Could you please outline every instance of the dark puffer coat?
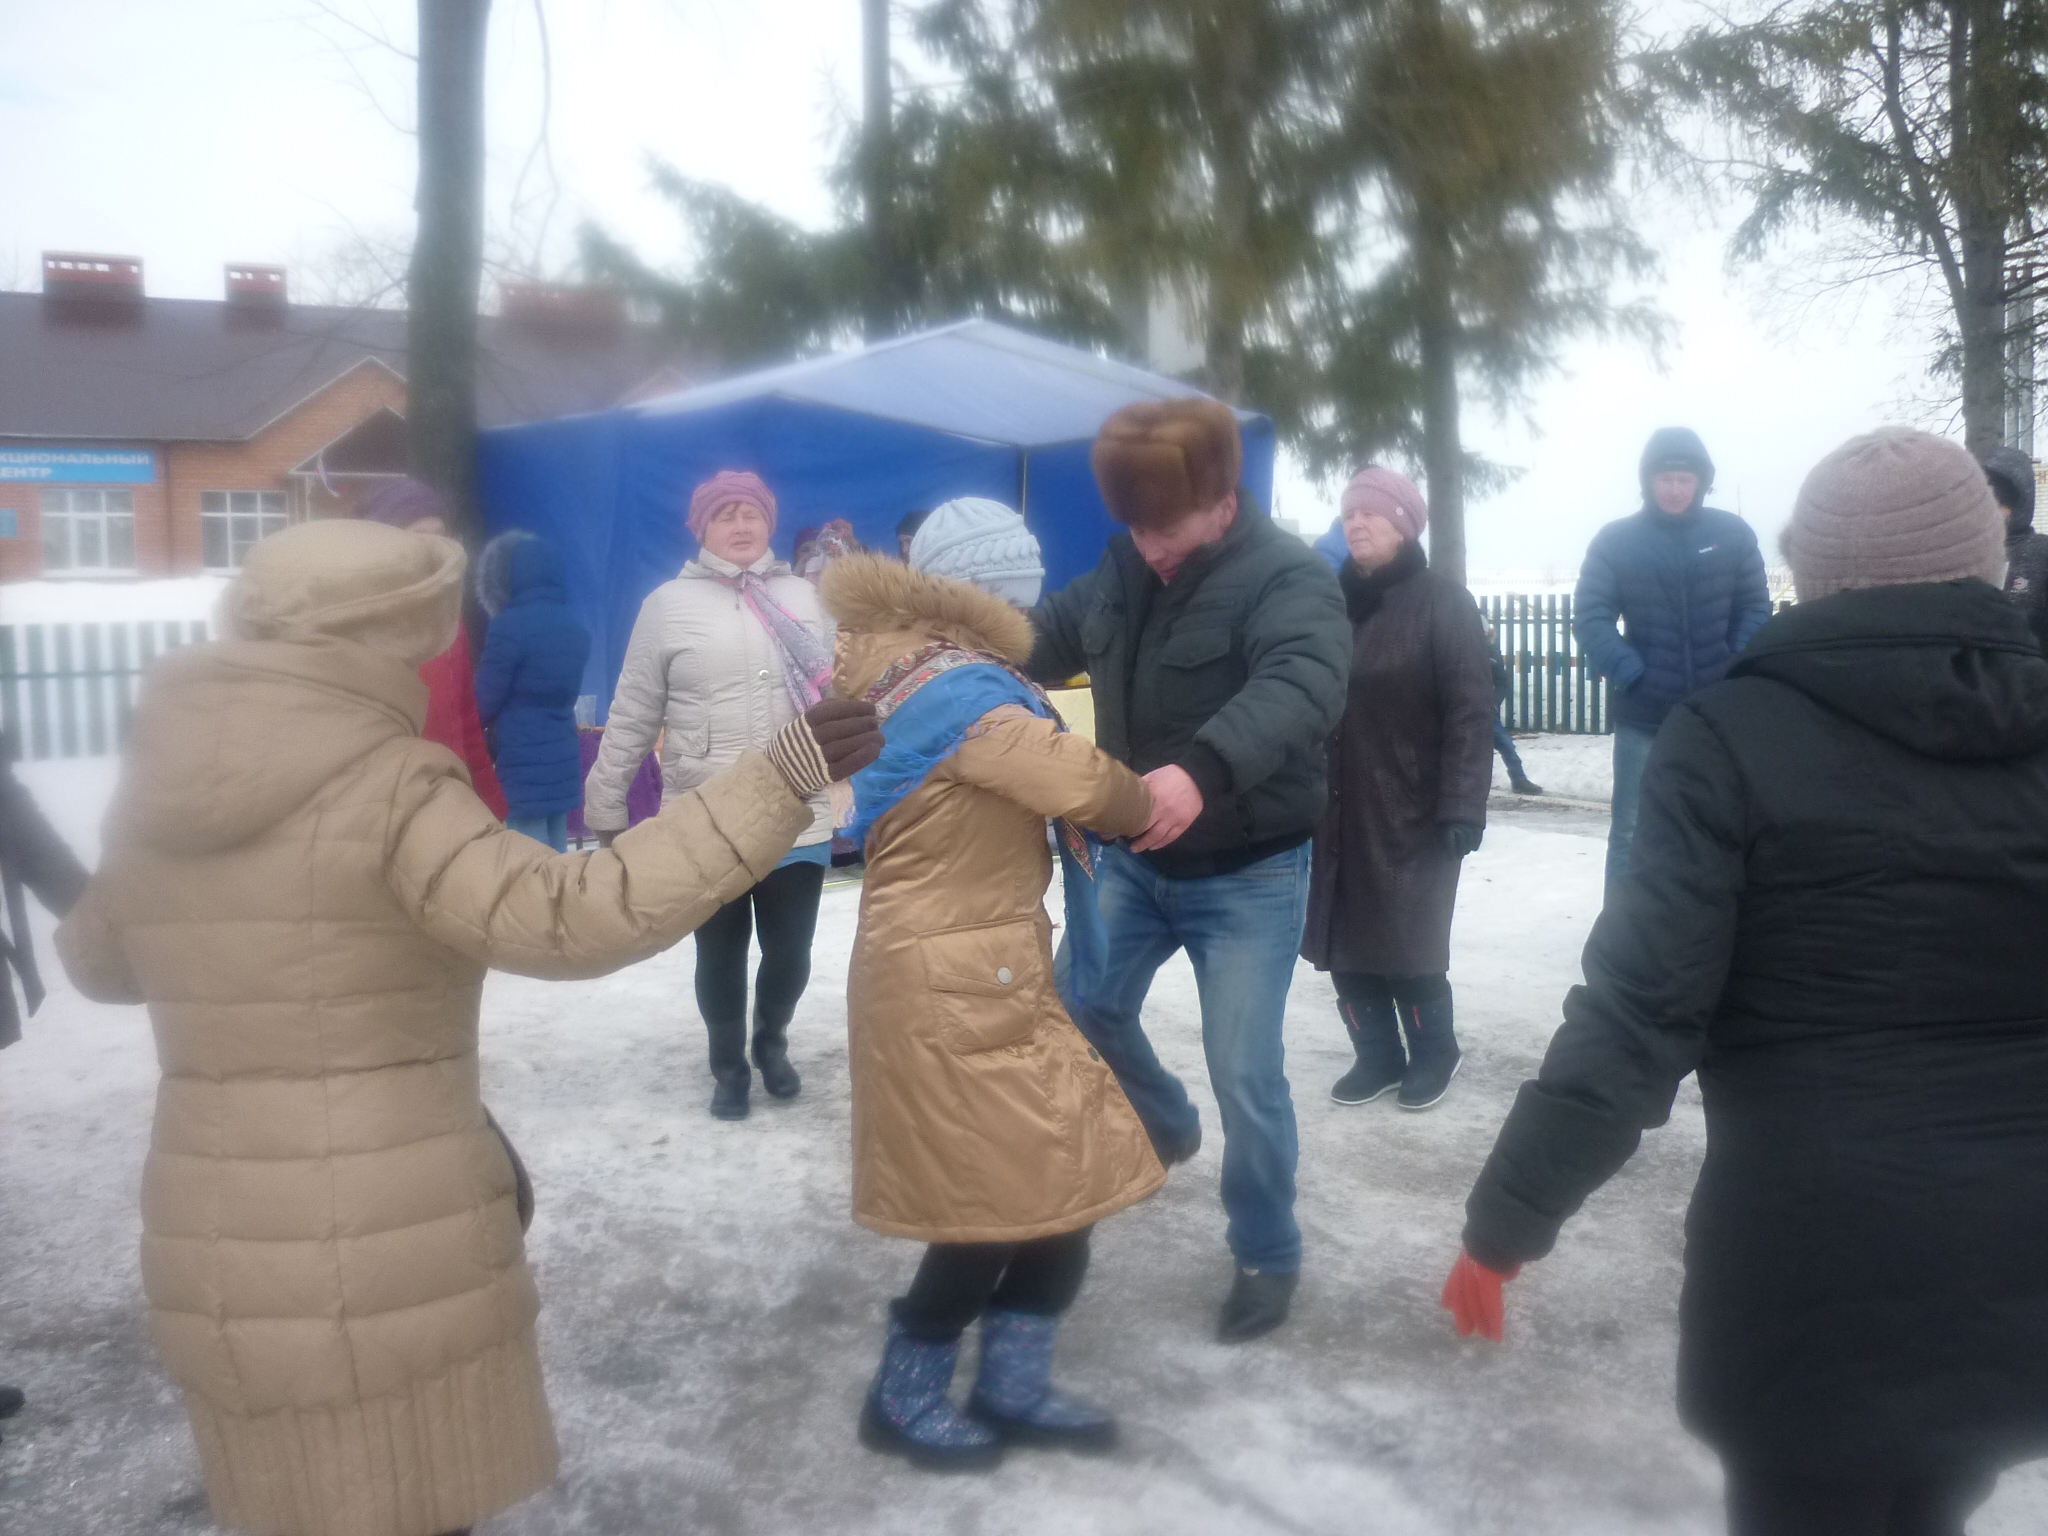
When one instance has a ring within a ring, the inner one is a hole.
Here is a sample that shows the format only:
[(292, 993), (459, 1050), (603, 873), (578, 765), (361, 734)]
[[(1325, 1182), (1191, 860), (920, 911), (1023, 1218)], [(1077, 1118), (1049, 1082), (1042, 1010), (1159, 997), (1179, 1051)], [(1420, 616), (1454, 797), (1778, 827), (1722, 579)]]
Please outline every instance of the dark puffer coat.
[(1347, 560), (1339, 574), (1353, 626), (1352, 664), (1345, 713), (1328, 743), (1331, 803), (1315, 836), (1310, 900), (1301, 953), (1320, 969), (1408, 977), (1446, 972), (1460, 865), (1440, 845), (1436, 827), (1445, 821), (1484, 825), (1491, 778), (1495, 697), (1483, 626), (1470, 593), (1428, 570), (1421, 548), (1410, 543), (1390, 566), (1367, 577)]
[(1276, 526), (1240, 492), (1242, 510), (1223, 540), (1192, 555), (1165, 587), (1142, 561), (1128, 533), (1113, 537), (1098, 567), (1048, 597), (1032, 617), (1039, 638), (1027, 670), (1041, 682), (1057, 682), (1085, 670), (1093, 683), (1097, 741), (1106, 752), (1141, 774), (1173, 763), (1185, 768), (1204, 795), (1204, 811), (1175, 843), (1143, 856), (1170, 879), (1220, 874), (1307, 841), (1327, 804), (1323, 744), (1342, 711), (1350, 635), (1335, 574), (1307, 544)]
[(499, 778), (513, 815), (551, 815), (576, 809), (582, 800), (582, 766), (575, 711), (590, 645), (589, 631), (566, 604), (566, 586), (559, 555), (551, 544), (536, 538), (512, 542), (506, 555), (509, 602), (491, 622), (476, 679), (479, 714), (487, 726), (494, 726), (494, 755)]
[[(0, 906), (4, 906), (5, 931), (0, 934), (0, 1048), (19, 1040), (21, 1007), (33, 1015), (45, 994), (30, 932), (25, 892), (33, 892), (49, 911), (62, 918), (85, 890), (88, 874), (16, 778), (5, 754), (12, 745), (0, 737)], [(15, 988), (17, 980), (23, 995), (18, 1005)]]
[(2035, 531), (2036, 489), (2033, 460), (2018, 449), (1998, 446), (1978, 454), (2001, 506), (2007, 508), (2007, 596), (2020, 608), (2043, 650), (2048, 653), (2048, 536)]
[[(1639, 470), (1644, 502), (1639, 512), (1606, 525), (1593, 539), (1582, 566), (1574, 601), (1574, 635), (1596, 669), (1615, 684), (1614, 716), (1622, 723), (1654, 731), (1678, 701), (1725, 676), (1731, 661), (1771, 613), (1765, 565), (1754, 531), (1738, 516), (1702, 505), (1713, 469), (1692, 433), (1668, 429), (1652, 437)], [(1668, 458), (1673, 440), (1690, 444), (1700, 459), (1701, 489), (1690, 510), (1676, 515), (1664, 512), (1653, 500), (1654, 465)]]
[(1733, 1458), (1814, 1478), (1911, 1474), (1934, 1461), (2048, 1451), (2048, 815), (2048, 667), (2012, 606), (1981, 582), (1843, 592), (1773, 619), (1725, 681), (1673, 711), (1646, 769), (1632, 874), (1599, 919), (1538, 1080), (1525, 1085), (1468, 1202), (1467, 1248), (1496, 1268), (1547, 1253), (1562, 1221), (1633, 1153), (1643, 1129), (1664, 1123), (1682, 1077), (1698, 1071), (1709, 1143), (1688, 1221), (1679, 1370), (1680, 1411), (1693, 1429)]

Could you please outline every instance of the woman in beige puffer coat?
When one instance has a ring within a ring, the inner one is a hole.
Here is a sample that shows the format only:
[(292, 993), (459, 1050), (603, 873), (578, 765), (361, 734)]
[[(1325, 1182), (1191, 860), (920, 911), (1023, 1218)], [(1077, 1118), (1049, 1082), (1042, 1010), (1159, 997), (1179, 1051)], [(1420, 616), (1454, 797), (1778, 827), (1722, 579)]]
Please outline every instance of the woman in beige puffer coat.
[(559, 855), (495, 822), (452, 753), (417, 736), (427, 698), (416, 668), (445, 649), (457, 623), (464, 556), (455, 543), (356, 521), (297, 526), (255, 546), (222, 609), (227, 640), (168, 657), (149, 676), (110, 817), (103, 866), (57, 936), (67, 971), (90, 998), (149, 1003), (163, 1075), (143, 1193), (143, 1273), (158, 1347), (184, 1393), (217, 1521), (274, 1536), (429, 1536), (466, 1527), (546, 1485), (558, 1460), (534, 1344), (537, 1295), (523, 1255), (513, 1167), (478, 1098), (477, 1023), (486, 968), (558, 978), (597, 976), (665, 948), (772, 867), (813, 819), (805, 796), (823, 785), (826, 763), (804, 724), (594, 855)]

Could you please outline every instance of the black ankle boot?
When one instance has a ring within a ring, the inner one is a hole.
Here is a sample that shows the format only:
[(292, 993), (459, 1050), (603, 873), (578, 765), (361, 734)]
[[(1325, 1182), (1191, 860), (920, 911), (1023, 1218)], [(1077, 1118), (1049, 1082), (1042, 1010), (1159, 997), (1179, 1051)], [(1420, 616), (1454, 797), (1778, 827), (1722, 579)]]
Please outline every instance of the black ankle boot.
[(757, 1016), (752, 1047), (753, 1064), (759, 1070), (764, 1090), (773, 1098), (784, 1100), (795, 1098), (801, 1090), (801, 1077), (788, 1060), (786, 1038), (786, 1025), (770, 1026)]
[(1447, 986), (1440, 996), (1418, 1004), (1403, 1004), (1399, 1012), (1408, 1037), (1409, 1065), (1401, 1081), (1397, 1102), (1402, 1109), (1417, 1111), (1431, 1109), (1442, 1100), (1463, 1061), (1453, 1028), (1453, 1003)]
[(1342, 1105), (1359, 1105), (1378, 1099), (1401, 1085), (1407, 1064), (1392, 998), (1375, 998), (1363, 1006), (1340, 1000), (1338, 1008), (1356, 1053), (1355, 1065), (1331, 1088), (1332, 1100)]
[(716, 1084), (710, 1107), (711, 1115), (722, 1120), (738, 1120), (748, 1117), (752, 1072), (747, 1062), (745, 1021), (737, 1020), (706, 1021), (710, 1063)]
[(744, 1119), (748, 1117), (752, 1070), (743, 1063), (736, 1068), (723, 1069), (715, 1074), (716, 1084), (709, 1111), (715, 1119), (733, 1121)]

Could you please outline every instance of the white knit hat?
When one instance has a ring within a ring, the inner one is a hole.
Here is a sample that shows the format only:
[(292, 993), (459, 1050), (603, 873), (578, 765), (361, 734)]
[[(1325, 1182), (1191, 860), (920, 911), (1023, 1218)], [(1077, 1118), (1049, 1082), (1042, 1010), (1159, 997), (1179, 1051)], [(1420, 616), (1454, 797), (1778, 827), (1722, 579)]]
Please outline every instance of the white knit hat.
[(1040, 547), (1019, 513), (987, 498), (967, 497), (950, 500), (936, 508), (915, 533), (909, 553), (909, 565), (921, 571), (969, 582), (1023, 609), (1035, 606), (1043, 586), (1044, 569)]

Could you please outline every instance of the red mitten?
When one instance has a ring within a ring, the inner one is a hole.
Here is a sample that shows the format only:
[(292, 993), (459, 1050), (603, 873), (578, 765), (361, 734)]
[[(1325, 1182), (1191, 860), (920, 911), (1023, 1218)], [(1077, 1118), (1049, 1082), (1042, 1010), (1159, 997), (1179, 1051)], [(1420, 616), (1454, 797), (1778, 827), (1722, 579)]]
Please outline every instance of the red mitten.
[(1502, 1342), (1504, 1327), (1503, 1284), (1519, 1273), (1519, 1264), (1502, 1273), (1484, 1266), (1462, 1249), (1442, 1291), (1441, 1305), (1452, 1313), (1460, 1335), (1469, 1337), (1475, 1332), (1492, 1342)]

